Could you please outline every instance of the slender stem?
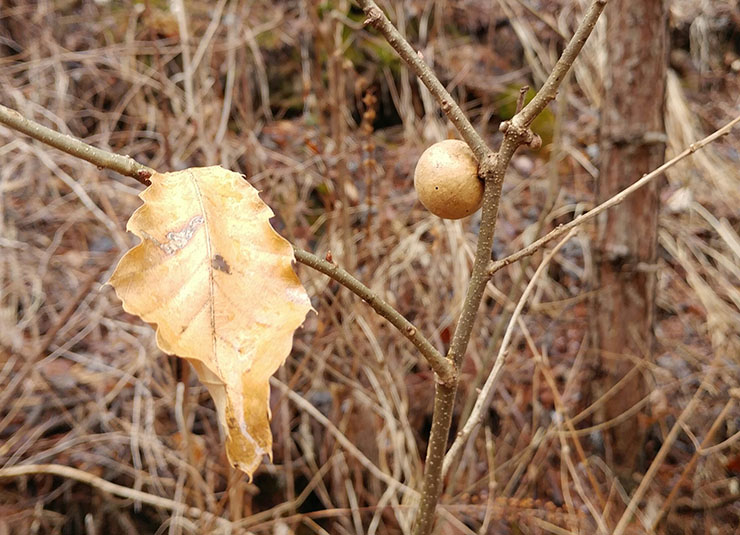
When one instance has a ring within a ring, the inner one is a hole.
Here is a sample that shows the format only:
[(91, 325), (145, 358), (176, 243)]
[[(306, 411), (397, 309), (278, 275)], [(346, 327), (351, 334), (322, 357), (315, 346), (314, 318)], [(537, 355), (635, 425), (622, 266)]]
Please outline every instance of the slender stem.
[[(419, 331), (415, 326), (389, 304), (343, 269), (300, 249), (295, 249), (296, 260), (329, 276), (363, 299), (414, 344), (428, 361), (431, 367), (438, 376), (438, 380), (444, 383), (454, 383), (456, 376), (456, 371), (452, 365)], [(82, 141), (52, 130), (24, 117), (18, 112), (0, 105), (0, 123), (30, 136), (38, 140), (103, 168), (107, 168), (134, 178), (148, 186), (148, 180), (156, 171), (135, 161), (134, 159), (94, 147)]]
[(373, 26), (381, 33), (402, 59), (424, 84), (439, 104), (441, 108), (471, 148), (480, 163), (490, 151), (485, 142), (472, 125), (465, 114), (422, 58), (420, 54), (414, 50), (373, 0), (357, 0), (366, 15), (365, 24)]
[(449, 431), (451, 425), (457, 384), (450, 386), (437, 383), (434, 398), (433, 414), (429, 440), (424, 467), (424, 474), (418, 511), (415, 520), (413, 535), (425, 535), (431, 532), (434, 524), (436, 507), (441, 493), (442, 481), (441, 475)]
[(420, 332), (415, 326), (383, 299), (341, 267), (308, 252), (294, 247), (294, 253), (297, 261), (326, 275), (354, 293), (366, 302), (380, 315), (389, 321), (397, 330), (417, 347), (437, 375), (440, 382), (444, 384), (454, 384), (456, 380), (456, 373), (452, 363), (441, 354)]
[(548, 104), (556, 98), (558, 89), (576, 58), (579, 54), (593, 30), (599, 17), (603, 11), (608, 0), (593, 0), (587, 9), (582, 20), (573, 36), (564, 50), (555, 66), (540, 90), (535, 96), (512, 121), (518, 126), (529, 126), (536, 117), (546, 108)]
[[(522, 132), (512, 128), (505, 136), (498, 154), (489, 153), (479, 166), (479, 174), (485, 181), (482, 217), (474, 263), (463, 306), (448, 353), (448, 358), (458, 371), (467, 348), (485, 287), (489, 279), (488, 268), (505, 172), (517, 147), (525, 141)], [(424, 479), (420, 504), (413, 535), (425, 535), (430, 533), (434, 524), (436, 507), (442, 488), (442, 468), (451, 424), (457, 384), (453, 386), (438, 384), (435, 392), (434, 409), (425, 466)]]
[(507, 353), (515, 325), (525, 305), (539, 278), (562, 246), (571, 238), (575, 231), (574, 229), (548, 253), (530, 279), (511, 316), (492, 369), (478, 396), (474, 407), (462, 430), (458, 432), (454, 442), (445, 457), (443, 467), (443, 476), (447, 472), (463, 449), (468, 439), (472, 433), (482, 421), (485, 409), (490, 406), (494, 386), (506, 360)]
[(148, 179), (155, 171), (148, 167), (138, 163), (131, 157), (120, 155), (94, 147), (75, 138), (50, 129), (24, 117), (16, 111), (0, 105), (0, 123), (23, 133), (46, 144), (89, 162), (99, 167), (110, 169), (124, 175), (132, 177), (143, 184), (148, 185)]
[(651, 172), (647, 174), (611, 198), (589, 211), (564, 224), (557, 227), (541, 238), (524, 248), (500, 260), (492, 262), (489, 266), (489, 275), (491, 276), (500, 269), (518, 261), (523, 258), (532, 255), (551, 241), (566, 233), (571, 229), (589, 221), (605, 211), (619, 204), (626, 198), (647, 184), (683, 159), (730, 132), (740, 121), (740, 115), (715, 132), (690, 146), (673, 158)]
[[(490, 278), (490, 255), (505, 172), (515, 151), (522, 144), (537, 144), (542, 142), (528, 129), (533, 119), (556, 97), (558, 88), (589, 36), (608, 0), (593, 0), (573, 37), (565, 49), (556, 66), (535, 98), (509, 121), (500, 125), (505, 137), (498, 152), (494, 154), (484, 145), (471, 145), (479, 159), (479, 175), (485, 182), (482, 217), (473, 267), (461, 314), (450, 347), (448, 357), (459, 369), (470, 339), (475, 318), (487, 283)], [(457, 385), (437, 385), (432, 425), (426, 461), (422, 494), (413, 534), (426, 535), (430, 533), (434, 524), (436, 507), (442, 487), (444, 451), (447, 445)], [(407, 53), (411, 46), (401, 46), (396, 43), (404, 39), (388, 30), (381, 30), (391, 44), (413, 69), (417, 62)], [(371, 24), (383, 27), (390, 24), (385, 17), (365, 8), (370, 2), (366, 0), (360, 0)], [(417, 75), (428, 74), (432, 71), (422, 69)]]

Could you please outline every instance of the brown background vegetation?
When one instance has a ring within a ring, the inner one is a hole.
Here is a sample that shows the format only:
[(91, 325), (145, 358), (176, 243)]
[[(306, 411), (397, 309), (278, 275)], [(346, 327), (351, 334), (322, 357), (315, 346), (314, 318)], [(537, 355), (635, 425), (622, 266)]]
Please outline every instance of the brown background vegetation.
[[(431, 416), (432, 376), (413, 348), (368, 307), (319, 273), (296, 267), (318, 310), (297, 334), (292, 355), (276, 377), (305, 400), (273, 387), (274, 458), (249, 482), (227, 464), (211, 400), (183, 363), (157, 351), (152, 329), (124, 312), (106, 281), (119, 256), (135, 241), (123, 229), (138, 203), (139, 184), (0, 128), (0, 463), (4, 467), (43, 462), (71, 466), (121, 485), (214, 513), (256, 533), (403, 533), (411, 523), (410, 498), (364, 468), (360, 455), (390, 477), (417, 489)], [(411, 179), (415, 161), (426, 146), (453, 133), (429, 97), (377, 34), (362, 30), (362, 13), (347, 2), (57, 1), (6, 1), (0, 8), (0, 101), (28, 117), (164, 171), (215, 164), (246, 174), (275, 212), (274, 226), (293, 243), (323, 256), (327, 251), (422, 328), (440, 349), (446, 349), (467, 282), (478, 218), (453, 223), (430, 216), (416, 200)], [(739, 523), (740, 413), (731, 393), (740, 386), (740, 144), (735, 134), (672, 169), (662, 182), (654, 365), (645, 371), (652, 390), (640, 403), (646, 442), (637, 480), (702, 382), (701, 401), (655, 478), (633, 529), (638, 534), (654, 519), (674, 485), (681, 484), (659, 533), (729, 533)], [(555, 257), (526, 310), (485, 425), (448, 478), (442, 502), (441, 533), (456, 534), (496, 527), (501, 533), (594, 532), (593, 507), (606, 518), (625, 506), (624, 488), (604, 462), (602, 428), (591, 420), (600, 400), (585, 399), (593, 360), (586, 343), (592, 248), (590, 229), (585, 229)], [(512, 114), (519, 86), (541, 84), (574, 24), (578, 1), (427, 2), (406, 0), (383, 6), (463, 105), (479, 131), (495, 142), (498, 122)], [(553, 107), (534, 124), (546, 143), (542, 150), (519, 152), (507, 176), (494, 249), (497, 259), (593, 206), (604, 61), (604, 27), (599, 25)], [(671, 47), (665, 113), (670, 156), (739, 113), (740, 13), (735, 1), (674, 0), (670, 12)], [(212, 520), (118, 498), (68, 478), (36, 475), (0, 480), (0, 533), (196, 533), (215, 529)], [(489, 287), (466, 359), (457, 420), (467, 414), (491, 365), (510, 314), (540, 257), (501, 269)], [(558, 409), (570, 415), (607, 502), (600, 503), (576, 484), (566, 465), (574, 453), (565, 447)], [(716, 418), (715, 450), (694, 454)], [(337, 444), (338, 432), (359, 448), (359, 455)], [(330, 427), (306, 411), (306, 401), (328, 418)], [(694, 457), (696, 465), (682, 481), (680, 472)], [(337, 207), (343, 197), (350, 203), (345, 218)]]

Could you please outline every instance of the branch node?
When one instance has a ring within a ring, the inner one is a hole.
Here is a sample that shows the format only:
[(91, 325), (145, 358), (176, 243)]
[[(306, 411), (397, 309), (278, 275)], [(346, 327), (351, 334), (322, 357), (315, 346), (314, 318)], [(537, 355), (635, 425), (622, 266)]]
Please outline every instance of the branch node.
[(536, 134), (532, 133), (531, 139), (530, 139), (528, 143), (529, 147), (533, 149), (534, 150), (539, 150), (542, 146), (542, 140), (540, 136)]
[(151, 181), (149, 179), (152, 175), (152, 171), (145, 169), (139, 169), (136, 173), (135, 179), (147, 187), (151, 185)]
[(373, 26), (377, 26), (382, 18), (382, 13), (379, 8), (375, 7), (371, 7), (366, 10), (366, 17), (363, 23), (364, 27), (369, 25)]
[(529, 90), (529, 85), (525, 85), (520, 88), (518, 97), (517, 101), (516, 110), (517, 115), (522, 109), (526, 95)]
[[(442, 386), (447, 387), (454, 387), (458, 383), (459, 379), (459, 373), (455, 367), (451, 375), (451, 377), (447, 380), (443, 379), (439, 374), (435, 373), (434, 375), (435, 383)], [(447, 361), (451, 364), (453, 362)]]

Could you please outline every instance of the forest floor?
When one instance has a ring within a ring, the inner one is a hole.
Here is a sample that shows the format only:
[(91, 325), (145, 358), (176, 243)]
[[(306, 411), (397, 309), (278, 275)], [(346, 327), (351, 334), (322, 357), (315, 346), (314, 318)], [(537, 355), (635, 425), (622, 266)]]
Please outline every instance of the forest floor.
[[(435, 380), (417, 350), (361, 300), (305, 265), (295, 267), (317, 310), (296, 333), (292, 354), (276, 375), (271, 400), (275, 452), (250, 481), (227, 462), (213, 403), (186, 363), (157, 349), (153, 328), (125, 312), (107, 281), (119, 258), (137, 240), (124, 230), (143, 186), (0, 127), (0, 533), (338, 533), (409, 533), (416, 497), (404, 488), (420, 488)], [(327, 2), (5, 0), (0, 6), (0, 102), (43, 124), (164, 172), (216, 164), (245, 174), (276, 214), (272, 225), (295, 245), (337, 261), (413, 321), (441, 351), (447, 349), (468, 281), (480, 216), (449, 222), (428, 214), (415, 197), (412, 175), (417, 156), (431, 143), (456, 135), (433, 101), (377, 33), (363, 28), (360, 9), (343, 0)], [(651, 484), (627, 533), (704, 534), (737, 533), (740, 510), (740, 134), (736, 131), (675, 166), (662, 177), (655, 343), (643, 372), (652, 391), (635, 409), (647, 435), (641, 465), (630, 482), (618, 479), (607, 461), (598, 407), (609, 400), (588, 397), (597, 357), (588, 345), (592, 227), (584, 226), (555, 256), (537, 284), (511, 340), (500, 382), (485, 422), (445, 481), (438, 533), (594, 533), (612, 528), (675, 424), (681, 428), (665, 461), (650, 472)], [(586, 3), (561, 0), (435, 1), (405, 0), (383, 5), (494, 147), (499, 143), (498, 123), (512, 115), (520, 86), (540, 87)], [(604, 26), (600, 23), (550, 109), (535, 124), (544, 148), (517, 152), (506, 178), (493, 253), (499, 259), (592, 207), (599, 160), (599, 120), (604, 62)], [(740, 10), (733, 0), (670, 0), (671, 51), (665, 112), (669, 158), (740, 114)], [(514, 307), (543, 257), (542, 253), (498, 271), (486, 293), (466, 356), (453, 429), (462, 425), (492, 365)], [(31, 466), (25, 474), (3, 478), (3, 470)]]

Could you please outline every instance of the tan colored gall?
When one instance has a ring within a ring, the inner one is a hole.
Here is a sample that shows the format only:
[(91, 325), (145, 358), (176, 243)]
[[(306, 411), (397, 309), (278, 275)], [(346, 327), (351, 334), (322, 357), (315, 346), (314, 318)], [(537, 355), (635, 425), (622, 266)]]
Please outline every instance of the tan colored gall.
[(481, 207), (483, 193), (483, 184), (478, 178), (478, 164), (472, 151), (465, 142), (458, 140), (444, 140), (433, 145), (424, 151), (417, 163), (414, 175), (414, 185), (421, 203), (433, 214), (446, 219), (458, 219), (471, 215)]

